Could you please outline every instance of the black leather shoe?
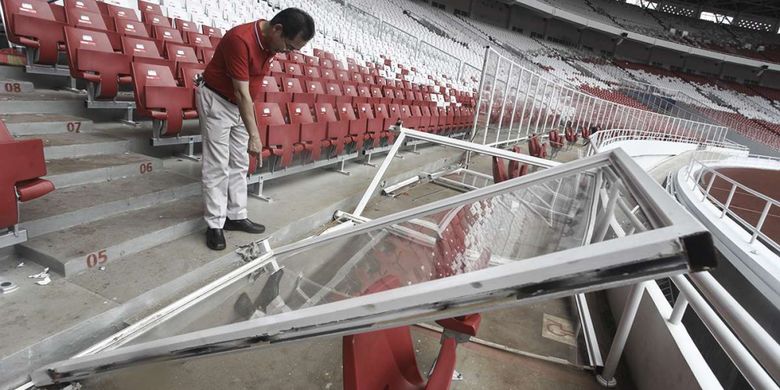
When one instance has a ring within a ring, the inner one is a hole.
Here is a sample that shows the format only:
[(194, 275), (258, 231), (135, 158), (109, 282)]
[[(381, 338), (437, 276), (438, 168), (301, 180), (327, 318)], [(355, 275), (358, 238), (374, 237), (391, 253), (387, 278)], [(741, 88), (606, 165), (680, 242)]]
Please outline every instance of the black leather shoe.
[(247, 218), (240, 220), (234, 220), (226, 219), (224, 226), (224, 230), (233, 231), (242, 231), (247, 233), (256, 234), (265, 233), (265, 228), (263, 225), (255, 223)]
[(213, 250), (224, 250), (226, 247), (226, 243), (223, 231), (223, 229), (216, 229), (208, 228), (206, 234), (206, 242), (208, 247)]

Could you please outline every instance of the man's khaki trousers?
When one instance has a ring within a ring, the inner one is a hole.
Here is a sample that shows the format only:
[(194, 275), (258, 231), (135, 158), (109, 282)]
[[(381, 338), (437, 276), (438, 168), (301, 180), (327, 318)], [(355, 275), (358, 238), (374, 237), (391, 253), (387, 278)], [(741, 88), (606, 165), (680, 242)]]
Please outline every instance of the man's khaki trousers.
[(226, 219), (238, 220), (247, 218), (247, 177), (249, 158), (247, 151), (249, 136), (240, 115), (238, 106), (229, 102), (202, 84), (196, 90), (196, 107), (199, 115), (202, 138), (202, 179), (204, 203), (204, 218), (210, 228), (222, 229)]

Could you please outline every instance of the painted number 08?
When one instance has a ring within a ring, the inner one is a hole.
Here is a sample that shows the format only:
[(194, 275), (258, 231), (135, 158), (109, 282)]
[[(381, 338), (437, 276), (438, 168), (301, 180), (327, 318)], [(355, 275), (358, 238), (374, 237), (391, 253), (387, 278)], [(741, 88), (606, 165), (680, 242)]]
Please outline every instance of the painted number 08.
[(99, 264), (105, 264), (108, 260), (106, 250), (100, 250), (99, 252), (90, 254), (86, 257), (86, 261), (88, 268), (92, 268)]
[(20, 83), (5, 83), (5, 84), (4, 88), (6, 93), (18, 93), (22, 92)]

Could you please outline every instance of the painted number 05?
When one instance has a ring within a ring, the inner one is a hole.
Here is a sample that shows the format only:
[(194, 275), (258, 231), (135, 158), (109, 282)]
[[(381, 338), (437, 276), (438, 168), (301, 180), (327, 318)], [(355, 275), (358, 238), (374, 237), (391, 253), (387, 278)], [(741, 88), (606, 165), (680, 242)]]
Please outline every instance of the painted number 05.
[(101, 250), (98, 252), (89, 254), (86, 258), (88, 268), (93, 268), (99, 264), (103, 264), (107, 262), (108, 258), (106, 250)]

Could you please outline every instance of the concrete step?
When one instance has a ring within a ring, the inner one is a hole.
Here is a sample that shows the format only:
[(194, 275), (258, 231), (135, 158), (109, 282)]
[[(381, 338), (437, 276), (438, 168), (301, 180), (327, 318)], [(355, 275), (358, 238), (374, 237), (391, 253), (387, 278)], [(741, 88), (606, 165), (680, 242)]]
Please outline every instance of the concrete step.
[(127, 152), (122, 154), (102, 155), (50, 160), (47, 163), (47, 174), (46, 178), (54, 183), (56, 188), (61, 189), (76, 185), (104, 182), (154, 173), (162, 169), (163, 165), (161, 160), (141, 154)]
[(92, 120), (86, 118), (69, 115), (55, 114), (0, 114), (0, 120), (4, 121), (13, 136), (41, 135), (46, 134), (71, 133), (89, 132), (93, 129), (93, 124)]
[(128, 140), (98, 133), (86, 134), (64, 133), (60, 134), (47, 134), (41, 135), (16, 137), (19, 139), (42, 139), (44, 143), (44, 154), (46, 159), (50, 160), (68, 158), (74, 158), (86, 156), (114, 154), (121, 154), (128, 151), (129, 145)]
[(0, 103), (3, 114), (31, 113), (63, 113), (73, 115), (86, 115), (86, 95), (66, 91), (56, 90), (36, 90), (30, 93), (0, 94)]
[(20, 204), (21, 225), (29, 230), (27, 235), (31, 238), (68, 228), (81, 224), (88, 223), (122, 213), (197, 195), (201, 193), (201, 184), (197, 180), (166, 171), (162, 171), (107, 182), (79, 185), (58, 189), (44, 197)]
[(18, 253), (28, 259), (49, 267), (54, 271), (68, 277), (89, 269), (95, 269), (127, 256), (190, 234), (205, 227), (202, 208), (202, 199), (199, 195), (121, 214), (40, 236), (18, 246)]

